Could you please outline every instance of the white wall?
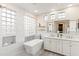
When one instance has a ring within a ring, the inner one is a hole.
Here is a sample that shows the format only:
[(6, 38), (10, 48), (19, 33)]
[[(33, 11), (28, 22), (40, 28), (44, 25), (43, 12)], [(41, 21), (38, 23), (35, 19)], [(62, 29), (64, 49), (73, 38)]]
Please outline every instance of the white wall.
[(79, 6), (75, 6), (73, 7), (72, 7), (65, 9), (66, 17), (67, 19), (72, 20), (77, 20), (79, 17)]
[(77, 20), (79, 17), (79, 5), (76, 6), (68, 7), (64, 9), (55, 11), (53, 12), (48, 13), (51, 14), (55, 14), (56, 15), (56, 19), (54, 20), (61, 20), (63, 19), (58, 19), (57, 13), (58, 14), (60, 12), (65, 12), (66, 17), (62, 20)]

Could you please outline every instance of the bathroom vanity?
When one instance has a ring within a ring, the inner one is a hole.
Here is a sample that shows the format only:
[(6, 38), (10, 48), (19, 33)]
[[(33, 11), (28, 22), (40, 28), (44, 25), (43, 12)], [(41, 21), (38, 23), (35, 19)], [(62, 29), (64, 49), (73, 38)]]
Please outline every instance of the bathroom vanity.
[(45, 37), (44, 38), (44, 49), (47, 50), (57, 53), (64, 55), (71, 56), (79, 56), (79, 51), (78, 53), (79, 49), (79, 42), (78, 38), (73, 39), (75, 38), (69, 38), (61, 37), (57, 37), (47, 36)]

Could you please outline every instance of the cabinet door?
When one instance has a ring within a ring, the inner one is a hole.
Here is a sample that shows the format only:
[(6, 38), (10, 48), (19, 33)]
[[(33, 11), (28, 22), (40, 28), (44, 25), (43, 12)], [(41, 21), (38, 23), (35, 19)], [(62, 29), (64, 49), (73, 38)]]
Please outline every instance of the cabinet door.
[(74, 56), (79, 56), (79, 42), (75, 41), (72, 41), (71, 44), (71, 55)]
[(51, 51), (56, 52), (58, 50), (56, 48), (57, 44), (57, 40), (55, 39), (51, 39)]
[(57, 53), (61, 53), (62, 55), (62, 40), (57, 40)]
[(45, 38), (44, 41), (44, 49), (51, 50), (51, 40), (47, 38)]
[(63, 53), (64, 55), (68, 55), (69, 57), (71, 49), (71, 47), (70, 49), (71, 43), (70, 41), (63, 40)]

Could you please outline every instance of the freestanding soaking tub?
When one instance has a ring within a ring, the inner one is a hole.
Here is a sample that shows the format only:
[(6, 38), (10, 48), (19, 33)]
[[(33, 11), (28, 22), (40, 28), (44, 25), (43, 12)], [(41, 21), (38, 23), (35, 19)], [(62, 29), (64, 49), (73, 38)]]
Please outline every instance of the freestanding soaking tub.
[(24, 43), (25, 49), (28, 54), (35, 55), (42, 49), (43, 41), (44, 40), (37, 39), (33, 39), (35, 40), (28, 41)]

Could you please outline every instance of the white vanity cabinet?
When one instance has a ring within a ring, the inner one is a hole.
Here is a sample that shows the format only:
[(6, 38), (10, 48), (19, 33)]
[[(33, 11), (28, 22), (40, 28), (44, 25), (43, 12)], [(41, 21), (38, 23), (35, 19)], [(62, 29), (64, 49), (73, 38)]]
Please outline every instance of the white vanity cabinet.
[(51, 50), (51, 40), (47, 38), (44, 38), (44, 49), (49, 50)]
[(63, 44), (61, 45), (63, 45), (62, 50), (63, 48), (62, 52), (64, 53), (61, 54), (70, 56), (71, 54), (71, 41), (67, 40), (63, 40)]
[(57, 44), (57, 40), (52, 38), (51, 41), (51, 51), (56, 52), (57, 52), (57, 48), (56, 50), (57, 46), (56, 48)]
[(59, 39), (58, 41), (57, 39), (57, 53), (63, 54), (62, 53), (62, 43), (63, 41)]
[(56, 40), (55, 39), (45, 38), (44, 41), (44, 49), (49, 50), (55, 52), (56, 52)]
[(45, 38), (44, 41), (44, 49), (54, 52), (62, 54), (68, 56), (79, 56), (79, 39), (77, 42), (74, 38), (74, 41), (73, 39), (69, 40), (71, 39), (67, 39), (55, 38)]
[(79, 41), (72, 41), (71, 44), (71, 56), (79, 56)]
[(46, 49), (53, 52), (59, 53), (65, 55), (69, 55), (67, 56), (71, 55), (71, 41), (70, 40), (66, 40), (55, 38), (50, 38), (52, 39), (48, 38), (50, 39), (45, 39), (44, 42), (44, 49)]

